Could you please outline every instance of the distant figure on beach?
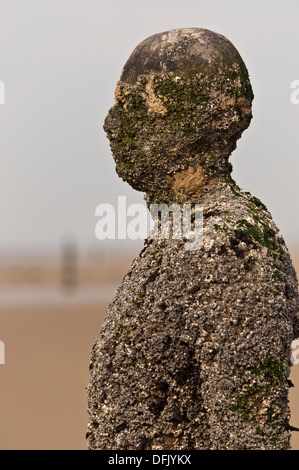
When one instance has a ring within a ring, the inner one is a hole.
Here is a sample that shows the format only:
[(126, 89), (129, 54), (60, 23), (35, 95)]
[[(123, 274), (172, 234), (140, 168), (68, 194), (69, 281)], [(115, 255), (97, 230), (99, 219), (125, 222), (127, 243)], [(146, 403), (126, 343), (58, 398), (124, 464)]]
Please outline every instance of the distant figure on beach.
[(290, 448), (290, 414), (288, 402), (288, 379), (291, 363), (291, 342), (299, 336), (297, 278), (286, 245), (268, 210), (260, 200), (239, 188), (232, 178), (229, 157), (252, 118), (253, 94), (246, 66), (235, 47), (223, 36), (205, 29), (190, 28), (173, 30), (153, 35), (138, 45), (125, 65), (115, 91), (115, 103), (108, 113), (104, 127), (110, 142), (118, 175), (135, 189), (144, 192), (147, 204), (203, 204), (203, 244), (199, 250), (186, 250), (184, 240), (148, 238), (141, 253), (133, 262), (110, 305), (91, 355), (88, 394), (89, 421), (87, 435), (89, 449), (124, 450), (241, 450), (281, 450)]
[(63, 288), (69, 291), (77, 288), (78, 284), (77, 252), (75, 244), (71, 242), (66, 242), (68, 243), (64, 243), (62, 253), (61, 276), (61, 280)]

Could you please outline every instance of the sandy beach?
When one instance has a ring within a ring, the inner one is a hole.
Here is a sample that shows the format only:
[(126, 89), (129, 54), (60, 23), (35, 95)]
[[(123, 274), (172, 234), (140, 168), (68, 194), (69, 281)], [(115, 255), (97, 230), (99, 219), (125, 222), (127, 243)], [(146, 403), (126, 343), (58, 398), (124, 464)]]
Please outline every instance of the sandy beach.
[(81, 307), (67, 306), (60, 308), (45, 305), (41, 306), (34, 305), (23, 308), (8, 307), (1, 314), (1, 337), (5, 344), (6, 364), (0, 368), (0, 385), (1, 389), (0, 412), (1, 419), (0, 430), (1, 449), (31, 449), (35, 450), (44, 449), (86, 449), (84, 436), (87, 422), (86, 407), (86, 387), (89, 379), (88, 372), (89, 353), (105, 311), (105, 306), (98, 305)]
[(104, 259), (80, 266), (78, 270), (78, 286), (71, 286), (67, 289), (61, 285), (61, 266), (55, 263), (47, 265), (35, 263), (0, 267), (0, 339), (5, 343), (5, 365), (0, 365), (0, 446), (1, 450), (86, 450), (87, 404), (86, 386), (89, 380), (89, 363), (90, 351), (104, 317), (109, 301), (113, 298), (116, 288), (128, 268), (131, 261), (130, 257), (123, 259)]
[[(59, 282), (59, 267), (46, 269), (43, 277), (33, 281), (32, 277), (33, 269), (31, 265), (31, 280), (26, 282), (26, 269), (20, 270), (0, 271), (0, 338), (5, 344), (5, 365), (0, 365), (0, 446), (1, 450), (76, 450), (87, 449), (85, 435), (87, 423), (87, 399), (86, 388), (89, 378), (88, 366), (91, 347), (96, 338), (107, 307), (132, 260), (132, 256), (123, 259), (108, 259), (83, 267), (80, 271), (79, 287), (72, 292), (62, 291)], [(291, 424), (299, 428), (299, 404), (298, 400), (299, 380), (299, 365), (292, 367), (291, 379), (294, 385), (290, 390)], [(292, 448), (299, 451), (299, 432), (292, 432)], [(299, 272), (299, 256), (294, 251), (293, 260)], [(15, 277), (12, 283), (10, 276), (13, 271)]]

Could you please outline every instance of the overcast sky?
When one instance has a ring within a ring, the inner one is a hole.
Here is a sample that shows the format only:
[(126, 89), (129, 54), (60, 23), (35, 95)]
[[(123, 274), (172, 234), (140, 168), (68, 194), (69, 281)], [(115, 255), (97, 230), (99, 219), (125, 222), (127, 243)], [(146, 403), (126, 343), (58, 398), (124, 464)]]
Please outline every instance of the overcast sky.
[(299, 223), (298, 211), (299, 191), (298, 179), (299, 171), (299, 105), (290, 103), (291, 82), (299, 79), (299, 0), (252, 0), (248, 2), (237, 0), (125, 0), (42, 0), (0, 0), (0, 78), (6, 86), (5, 104), (0, 106), (0, 156), (1, 160), (0, 183), (0, 211), (1, 217), (0, 250), (59, 248), (65, 238), (72, 237), (83, 249), (93, 246), (101, 248), (101, 242), (95, 238), (95, 207), (102, 202), (116, 204), (118, 195), (127, 195), (128, 203), (143, 202), (143, 194), (133, 190), (117, 176), (107, 139), (102, 127), (105, 116), (113, 103), (114, 89), (124, 64), (137, 44), (152, 34), (180, 27), (200, 27), (210, 29), (226, 36), (238, 49), (248, 68), (255, 96), (252, 123), (239, 141), (237, 149), (231, 157), (234, 168), (233, 175), (239, 185), (261, 199), (268, 207), (288, 244), (298, 243)]

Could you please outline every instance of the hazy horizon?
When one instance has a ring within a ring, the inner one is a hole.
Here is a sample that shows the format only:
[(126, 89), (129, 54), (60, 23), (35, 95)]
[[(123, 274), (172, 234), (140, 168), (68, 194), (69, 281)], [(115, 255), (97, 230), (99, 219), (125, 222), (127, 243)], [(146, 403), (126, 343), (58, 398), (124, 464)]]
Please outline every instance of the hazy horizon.
[(129, 0), (124, 4), (117, 0), (109, 2), (90, 0), (41, 1), (33, 0), (0, 0), (0, 79), (5, 85), (5, 104), (0, 106), (0, 147), (1, 163), (0, 182), (2, 193), (0, 199), (1, 224), (0, 253), (5, 252), (59, 250), (65, 239), (72, 239), (82, 250), (127, 247), (140, 246), (140, 241), (117, 244), (114, 240), (104, 244), (95, 237), (95, 209), (100, 202), (116, 204), (118, 195), (127, 195), (128, 203), (143, 202), (143, 194), (136, 192), (117, 177), (108, 141), (103, 129), (103, 121), (114, 99), (114, 90), (123, 66), (136, 45), (151, 34), (179, 27), (203, 27), (225, 35), (238, 49), (248, 68), (255, 97), (253, 104), (253, 121), (244, 133), (231, 157), (234, 169), (233, 176), (241, 187), (258, 197), (266, 204), (288, 245), (298, 244), (299, 221), (297, 214), (299, 164), (297, 155), (298, 141), (299, 105), (290, 104), (291, 82), (299, 78), (297, 58), (299, 3), (294, 0), (268, 2), (255, 0), (246, 4), (234, 0), (186, 1), (182, 3), (177, 0), (144, 2)]

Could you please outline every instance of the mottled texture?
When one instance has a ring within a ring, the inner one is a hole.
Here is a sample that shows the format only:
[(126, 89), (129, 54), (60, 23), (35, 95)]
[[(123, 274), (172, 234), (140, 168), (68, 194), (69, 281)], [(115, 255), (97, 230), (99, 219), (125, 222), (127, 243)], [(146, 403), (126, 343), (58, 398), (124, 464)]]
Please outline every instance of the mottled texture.
[(125, 66), (116, 91), (116, 104), (110, 111), (105, 123), (119, 175), (137, 189), (145, 191), (147, 202), (201, 203), (204, 209), (203, 247), (199, 250), (187, 251), (183, 240), (147, 239), (141, 253), (134, 261), (110, 305), (98, 339), (93, 346), (90, 365), (88, 443), (90, 449), (229, 449), (288, 449), (290, 444), (288, 386), (292, 340), (299, 335), (299, 325), (297, 316), (298, 290), (296, 275), (285, 243), (265, 206), (256, 198), (242, 191), (231, 179), (228, 158), (242, 132), (250, 123), (252, 93), (246, 68), (238, 53), (228, 40), (213, 32), (197, 29), (182, 29), (156, 35), (140, 43)]
[[(145, 192), (148, 203), (171, 202), (175, 196), (169, 187), (169, 178), (178, 172), (199, 164), (204, 168), (208, 178), (228, 174), (230, 170), (228, 159), (231, 152), (235, 149), (237, 140), (248, 126), (251, 119), (251, 103), (253, 95), (246, 67), (238, 52), (227, 39), (210, 31), (198, 29), (199, 30), (177, 30), (152, 36), (139, 45), (128, 60), (116, 88), (115, 97), (116, 102), (109, 112), (104, 126), (110, 141), (118, 175), (137, 190)], [(140, 69), (147, 74), (136, 75)]]

